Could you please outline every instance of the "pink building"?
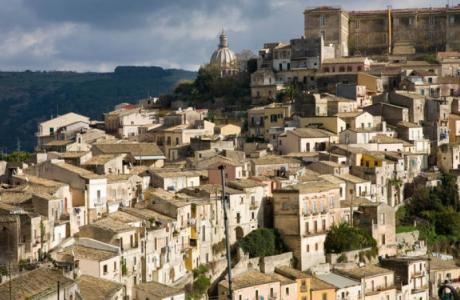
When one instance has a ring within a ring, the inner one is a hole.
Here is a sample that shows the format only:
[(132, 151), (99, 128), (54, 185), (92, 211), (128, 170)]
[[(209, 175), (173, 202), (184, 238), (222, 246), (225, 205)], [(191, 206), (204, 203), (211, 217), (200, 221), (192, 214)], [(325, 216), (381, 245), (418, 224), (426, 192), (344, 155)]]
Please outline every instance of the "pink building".
[(370, 70), (371, 61), (366, 57), (341, 57), (339, 58), (329, 59), (325, 59), (322, 64), (321, 68), (322, 72), (329, 73), (333, 73), (356, 72), (364, 72)]
[[(251, 300), (255, 299), (260, 300), (297, 300), (297, 287), (295, 281), (292, 281), (286, 278), (281, 278), (281, 276), (277, 276), (266, 274), (256, 271), (249, 271), (233, 277), (232, 282), (233, 295), (232, 300)], [(218, 286), (218, 294), (219, 300), (228, 300), (228, 280), (222, 280)]]
[(213, 184), (221, 184), (221, 175), (220, 171), (219, 166), (224, 165), (225, 167), (225, 177), (227, 181), (230, 180), (245, 178), (247, 177), (244, 171), (244, 166), (239, 164), (228, 161), (224, 162), (223, 161), (210, 165), (208, 168), (208, 183)]

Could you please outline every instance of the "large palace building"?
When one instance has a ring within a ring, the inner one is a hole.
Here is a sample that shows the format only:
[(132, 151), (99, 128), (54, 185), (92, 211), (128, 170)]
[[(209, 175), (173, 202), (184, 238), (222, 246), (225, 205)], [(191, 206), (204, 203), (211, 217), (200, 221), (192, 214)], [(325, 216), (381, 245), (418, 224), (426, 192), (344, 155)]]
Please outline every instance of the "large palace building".
[(305, 38), (322, 36), (326, 45), (333, 44), (336, 50), (336, 56), (402, 54), (408, 55), (416, 53), (425, 53), (439, 51), (460, 51), (460, 6), (451, 7), (435, 8), (394, 9), (390, 7), (385, 10), (359, 11), (346, 11), (339, 7), (328, 7), (307, 8), (304, 12), (305, 22), (304, 26)]

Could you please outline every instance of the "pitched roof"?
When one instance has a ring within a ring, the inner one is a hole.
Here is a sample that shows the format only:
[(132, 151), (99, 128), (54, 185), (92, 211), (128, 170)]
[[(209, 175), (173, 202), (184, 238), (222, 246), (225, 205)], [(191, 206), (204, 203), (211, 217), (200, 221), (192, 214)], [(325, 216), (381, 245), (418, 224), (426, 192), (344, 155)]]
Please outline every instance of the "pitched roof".
[(255, 165), (267, 165), (286, 164), (300, 164), (300, 162), (294, 159), (275, 155), (269, 155), (258, 158), (251, 159), (252, 163)]
[(77, 282), (80, 289), (80, 292), (83, 297), (83, 299), (88, 300), (113, 299), (111, 298), (118, 292), (123, 289), (123, 285), (119, 283), (87, 275), (82, 275), (78, 278)]
[(291, 279), (296, 279), (311, 278), (311, 275), (307, 273), (301, 271), (288, 266), (280, 266), (275, 268), (275, 272)]
[(331, 182), (321, 181), (315, 181), (315, 184), (311, 184), (311, 182), (301, 183), (284, 187), (281, 189), (275, 190), (274, 193), (277, 192), (282, 192), (280, 193), (287, 192), (310, 193), (315, 193), (324, 192), (333, 189), (339, 189), (339, 187), (335, 184), (329, 183)]
[(314, 291), (326, 290), (330, 289), (334, 289), (335, 291), (335, 286), (332, 285), (315, 277), (312, 277), (311, 282), (311, 290)]
[(83, 164), (87, 165), (103, 165), (112, 160), (118, 157), (120, 155), (112, 154), (101, 154), (103, 155), (98, 155), (94, 156)]
[(369, 182), (369, 180), (364, 179), (360, 177), (349, 174), (340, 174), (342, 175), (337, 175), (337, 177), (345, 181), (351, 182), (356, 184), (361, 183)]
[(251, 188), (263, 186), (266, 186), (266, 184), (262, 183), (262, 182), (249, 179), (234, 179), (236, 180), (231, 180), (227, 182), (227, 185), (234, 188), (239, 189)]
[(69, 254), (73, 256), (76, 260), (81, 259), (85, 259), (97, 261), (104, 261), (114, 257), (118, 256), (118, 253), (110, 251), (83, 246), (81, 245), (73, 245), (63, 249), (62, 253), (65, 254)]
[(164, 157), (164, 154), (156, 144), (150, 143), (109, 143), (105, 144), (96, 144), (92, 146), (97, 149), (101, 152), (105, 154), (116, 154), (129, 153), (134, 156), (153, 156)]
[(333, 136), (335, 136), (335, 134), (329, 131), (323, 129), (313, 128), (297, 128), (293, 130), (287, 132), (295, 135), (301, 138), (325, 138)]
[[(22, 274), (11, 280), (11, 284), (12, 298), (16, 300), (22, 300), (35, 298), (40, 299), (57, 292), (57, 283), (59, 280), (61, 287), (69, 286), (74, 283), (74, 281), (63, 276), (62, 271), (46, 268), (39, 268)], [(6, 282), (0, 285), (0, 299), (10, 299), (10, 282)]]
[(337, 272), (346, 276), (350, 277), (354, 279), (360, 279), (368, 277), (372, 277), (385, 274), (392, 273), (393, 271), (374, 265), (369, 264), (363, 267), (357, 267), (350, 269), (337, 269)]
[(359, 286), (362, 284), (358, 281), (356, 281), (351, 279), (331, 272), (331, 273), (315, 275), (317, 278), (337, 288), (345, 288), (355, 286)]
[(96, 174), (88, 170), (69, 164), (65, 163), (58, 163), (54, 165), (71, 172), (77, 174), (81, 177), (87, 179), (101, 179), (105, 178), (104, 176)]
[[(259, 285), (268, 283), (277, 282), (278, 280), (271, 276), (257, 271), (248, 271), (232, 278), (232, 285), (233, 289), (240, 289)], [(225, 287), (228, 287), (228, 280), (222, 280), (219, 284)]]
[(142, 283), (133, 287), (136, 289), (141, 290), (146, 293), (150, 295), (158, 297), (160, 299), (177, 295), (184, 293), (184, 290), (177, 288), (172, 287), (156, 282), (150, 282), (148, 283)]

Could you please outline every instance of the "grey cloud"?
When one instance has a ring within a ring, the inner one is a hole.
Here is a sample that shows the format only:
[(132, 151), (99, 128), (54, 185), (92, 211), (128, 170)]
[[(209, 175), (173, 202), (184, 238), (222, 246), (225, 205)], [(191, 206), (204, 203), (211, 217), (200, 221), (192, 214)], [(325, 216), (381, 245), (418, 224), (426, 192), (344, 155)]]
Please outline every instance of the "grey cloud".
[(303, 11), (306, 7), (320, 5), (341, 5), (348, 9), (385, 8), (389, 3), (395, 7), (410, 6), (445, 6), (445, 0), (409, 0), (403, 1), (374, 0), (370, 1), (360, 0), (351, 1), (283, 0), (108, 0), (0, 0), (0, 69), (5, 70), (35, 69), (55, 69), (84, 71), (91, 70), (108, 70), (118, 65), (141, 64), (193, 68), (208, 61), (210, 54), (217, 45), (217, 35), (223, 25), (229, 34), (231, 48), (236, 51), (247, 49), (255, 51), (268, 41), (286, 41), (303, 34)]

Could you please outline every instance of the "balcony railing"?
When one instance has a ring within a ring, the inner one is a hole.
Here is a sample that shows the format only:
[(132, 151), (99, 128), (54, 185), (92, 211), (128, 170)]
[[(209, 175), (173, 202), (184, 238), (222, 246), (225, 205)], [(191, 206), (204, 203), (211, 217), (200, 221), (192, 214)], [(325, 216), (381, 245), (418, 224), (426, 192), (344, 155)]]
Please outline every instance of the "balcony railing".
[(395, 287), (394, 285), (390, 285), (386, 286), (381, 286), (377, 287), (372, 290), (366, 291), (365, 294), (367, 296), (375, 295), (380, 293), (380, 292), (392, 289), (396, 288)]
[(312, 236), (319, 235), (327, 234), (327, 231), (325, 230), (319, 230), (315, 231), (305, 231), (303, 234), (304, 237), (308, 237)]
[(411, 276), (413, 277), (411, 278), (420, 277), (421, 277), (425, 275), (425, 272), (423, 271), (416, 271), (418, 272), (413, 272)]
[(428, 290), (428, 286), (426, 285), (425, 285), (423, 286), (422, 286), (411, 289), (411, 293), (413, 294), (415, 293), (426, 292), (424, 291)]

